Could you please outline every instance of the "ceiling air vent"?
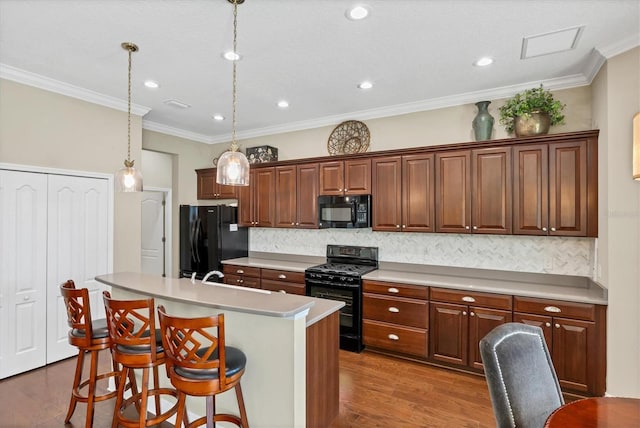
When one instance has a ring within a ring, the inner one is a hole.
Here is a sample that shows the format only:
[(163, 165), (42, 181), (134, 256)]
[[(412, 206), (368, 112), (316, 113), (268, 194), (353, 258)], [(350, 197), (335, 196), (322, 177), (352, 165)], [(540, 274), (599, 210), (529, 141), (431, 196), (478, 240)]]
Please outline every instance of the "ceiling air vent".
[(521, 59), (525, 59), (570, 50), (575, 48), (585, 27), (580, 26), (537, 35), (524, 37), (522, 44)]
[(173, 99), (169, 99), (162, 102), (165, 104), (176, 108), (185, 109), (189, 108), (192, 106), (190, 105)]

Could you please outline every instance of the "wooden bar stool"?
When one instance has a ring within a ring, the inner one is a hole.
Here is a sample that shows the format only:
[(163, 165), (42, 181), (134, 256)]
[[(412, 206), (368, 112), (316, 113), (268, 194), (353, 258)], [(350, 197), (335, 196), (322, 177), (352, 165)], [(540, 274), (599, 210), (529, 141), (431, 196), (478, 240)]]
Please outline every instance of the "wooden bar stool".
[[(225, 346), (224, 315), (196, 318), (180, 318), (167, 315), (163, 306), (158, 306), (158, 312), (163, 344), (167, 357), (167, 370), (173, 386), (178, 390), (178, 413), (177, 420), (186, 413), (185, 405), (186, 395), (206, 396), (206, 415), (185, 426), (189, 428), (197, 427), (206, 423), (206, 427), (213, 427), (216, 422), (229, 422), (244, 428), (249, 428), (240, 382), (246, 366), (246, 356), (242, 351), (236, 348)], [(232, 388), (235, 390), (240, 416), (228, 414), (215, 414), (215, 396)], [(179, 423), (175, 426), (180, 427)]]
[[(177, 400), (170, 409), (163, 413), (160, 404), (162, 395), (167, 396), (178, 397), (177, 391), (171, 388), (159, 388), (158, 367), (166, 362), (159, 331), (155, 327), (155, 307), (153, 298), (138, 300), (121, 301), (112, 299), (109, 291), (103, 291), (103, 297), (107, 318), (107, 323), (113, 357), (115, 361), (123, 366), (119, 382), (112, 426), (114, 428), (120, 425), (127, 427), (145, 427), (159, 424), (177, 413), (178, 407)], [(124, 383), (127, 377), (133, 374), (134, 369), (142, 369), (142, 380), (140, 392), (134, 391), (131, 397), (124, 399)], [(155, 397), (155, 417), (148, 419), (147, 406), (149, 396)], [(125, 411), (133, 403), (138, 411), (138, 418), (134, 420), (125, 416)], [(149, 368), (153, 371), (153, 388), (149, 389)]]
[[(76, 289), (73, 280), (69, 280), (60, 285), (60, 291), (65, 303), (69, 328), (68, 338), (69, 343), (79, 349), (69, 408), (64, 422), (69, 423), (78, 402), (87, 403), (86, 421), (85, 426), (92, 427), (95, 403), (116, 397), (116, 390), (102, 395), (96, 395), (96, 386), (98, 381), (112, 377), (117, 380), (118, 372), (116, 363), (112, 358), (113, 371), (98, 374), (98, 367), (99, 351), (110, 348), (110, 340), (105, 319), (92, 320), (88, 288)], [(91, 353), (91, 365), (88, 379), (82, 381), (82, 376), (85, 353)], [(81, 393), (87, 387), (87, 394)]]

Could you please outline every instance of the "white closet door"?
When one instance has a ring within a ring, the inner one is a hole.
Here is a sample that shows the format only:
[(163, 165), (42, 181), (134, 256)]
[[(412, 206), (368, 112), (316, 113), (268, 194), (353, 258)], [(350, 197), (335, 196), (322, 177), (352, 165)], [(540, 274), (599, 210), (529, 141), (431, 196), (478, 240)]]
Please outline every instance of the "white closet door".
[(67, 337), (68, 329), (65, 305), (59, 291), (59, 285), (69, 279), (74, 280), (76, 288), (89, 288), (92, 319), (104, 318), (104, 307), (101, 293), (106, 287), (94, 280), (94, 276), (108, 273), (108, 236), (109, 232), (108, 215), (108, 181), (104, 179), (58, 175), (49, 175), (48, 228), (47, 319), (47, 364), (77, 354), (77, 349), (69, 345)]
[(151, 191), (143, 191), (141, 204), (142, 210), (141, 245), (141, 269), (143, 273), (161, 275), (165, 273), (164, 234), (163, 226), (164, 222), (164, 217), (165, 201), (163, 192)]
[(43, 174), (0, 170), (0, 379), (45, 365), (46, 349), (46, 277), (47, 261), (46, 257), (47, 223), (47, 176)]

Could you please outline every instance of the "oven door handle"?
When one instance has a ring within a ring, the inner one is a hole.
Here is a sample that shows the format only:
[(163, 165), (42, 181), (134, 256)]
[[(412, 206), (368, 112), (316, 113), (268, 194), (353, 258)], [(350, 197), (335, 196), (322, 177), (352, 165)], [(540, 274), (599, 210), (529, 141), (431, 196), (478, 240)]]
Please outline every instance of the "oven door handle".
[(357, 203), (356, 201), (352, 201), (351, 206), (351, 222), (354, 226), (356, 224), (357, 210)]

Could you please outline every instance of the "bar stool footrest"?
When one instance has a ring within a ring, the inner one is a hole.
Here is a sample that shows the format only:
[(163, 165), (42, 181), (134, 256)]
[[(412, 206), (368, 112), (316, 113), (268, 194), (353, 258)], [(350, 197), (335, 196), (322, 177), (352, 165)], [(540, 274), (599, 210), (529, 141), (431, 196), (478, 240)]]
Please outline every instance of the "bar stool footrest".
[[(156, 396), (168, 396), (175, 397), (176, 401), (171, 408), (152, 418), (148, 418), (145, 425), (150, 426), (157, 425), (164, 421), (172, 415), (177, 413), (178, 404), (177, 399), (177, 391), (170, 388), (159, 388), (159, 389), (148, 390), (148, 399), (147, 403), (152, 403), (152, 398)], [(130, 405), (134, 404), (137, 410), (140, 408), (139, 403), (142, 396), (142, 392), (139, 392), (124, 400), (119, 410), (114, 408), (114, 411), (119, 411), (118, 418), (118, 424), (127, 427), (139, 427), (139, 418), (131, 419), (124, 416), (124, 413)], [(155, 410), (155, 406), (147, 404), (147, 413), (152, 410)]]
[[(227, 422), (232, 423), (238, 426), (238, 427), (242, 427), (242, 422), (239, 416), (234, 415), (230, 414), (215, 414), (214, 417), (214, 422)], [(203, 416), (190, 423), (186, 428), (194, 428), (199, 427), (206, 424), (207, 420), (206, 416)]]

